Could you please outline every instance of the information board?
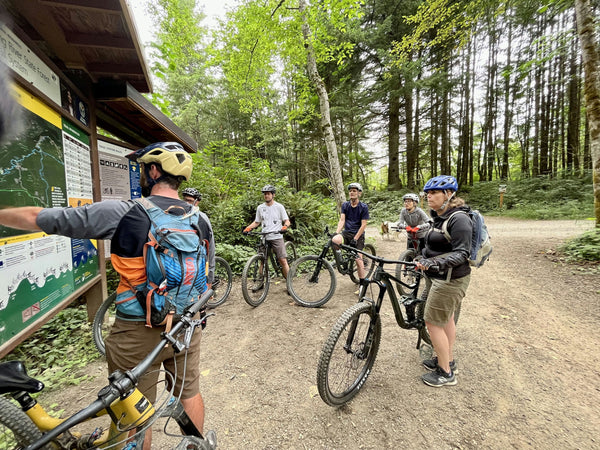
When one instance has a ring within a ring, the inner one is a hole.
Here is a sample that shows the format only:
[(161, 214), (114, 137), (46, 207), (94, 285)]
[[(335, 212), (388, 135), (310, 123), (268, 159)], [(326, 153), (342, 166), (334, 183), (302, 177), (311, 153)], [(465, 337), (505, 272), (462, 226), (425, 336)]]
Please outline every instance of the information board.
[[(34, 96), (19, 87), (14, 87), (20, 107), (23, 123), (21, 134), (0, 147), (0, 202), (3, 207), (30, 206), (53, 207), (78, 206), (92, 202), (92, 176), (89, 137)], [(41, 232), (33, 233), (0, 226), (0, 346), (55, 307), (91, 278), (99, 273), (99, 259), (95, 242), (48, 235)]]

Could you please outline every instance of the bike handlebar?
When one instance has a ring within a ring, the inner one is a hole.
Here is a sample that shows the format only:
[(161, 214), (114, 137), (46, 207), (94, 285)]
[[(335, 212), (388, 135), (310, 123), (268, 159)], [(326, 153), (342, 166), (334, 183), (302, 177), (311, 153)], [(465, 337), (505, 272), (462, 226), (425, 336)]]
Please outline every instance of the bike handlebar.
[(215, 293), (210, 289), (203, 294), (199, 300), (186, 309), (182, 315), (180, 321), (175, 324), (168, 333), (163, 333), (163, 339), (139, 364), (130, 371), (124, 373), (118, 370), (109, 375), (110, 384), (101, 389), (98, 393), (98, 398), (89, 405), (65, 420), (59, 425), (43, 435), (41, 439), (30, 445), (24, 450), (35, 450), (42, 447), (66, 431), (92, 417), (101, 411), (107, 408), (117, 399), (127, 394), (137, 386), (139, 378), (148, 370), (152, 363), (167, 344), (175, 345), (177, 342), (176, 338), (182, 330), (191, 327), (195, 328), (193, 317), (206, 306), (207, 302)]
[[(341, 244), (341, 248), (351, 252), (359, 253), (379, 263), (386, 264), (400, 264), (404, 265), (408, 267), (416, 267), (416, 262), (412, 261), (394, 260), (388, 259), (365, 252), (354, 247), (343, 244)], [(436, 265), (431, 265), (427, 270), (434, 272), (439, 272), (440, 268)]]

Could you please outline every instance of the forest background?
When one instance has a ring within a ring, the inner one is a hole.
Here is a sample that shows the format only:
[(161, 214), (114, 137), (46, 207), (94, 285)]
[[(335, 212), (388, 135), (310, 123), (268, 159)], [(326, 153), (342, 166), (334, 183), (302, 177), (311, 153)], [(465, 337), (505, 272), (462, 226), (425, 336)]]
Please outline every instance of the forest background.
[[(214, 28), (205, 27), (203, 13), (194, 0), (145, 0), (155, 31), (149, 54), (156, 89), (149, 99), (199, 143), (192, 179), (185, 185), (198, 188), (203, 195), (200, 205), (212, 221), (219, 254), (227, 259), (237, 275), (253, 252), (255, 243), (242, 235), (243, 228), (252, 221), (265, 184), (277, 185), (277, 200), (285, 205), (294, 225), (288, 237), (296, 241), (299, 255), (320, 253), (324, 227), (337, 224), (339, 203), (344, 195), (344, 184), (358, 180), (365, 188), (362, 200), (369, 204), (372, 225), (398, 218), (404, 192), (419, 192), (428, 178), (438, 174), (454, 174), (460, 182), (459, 195), (487, 215), (497, 214), (529, 219), (595, 219), (596, 229), (564, 244), (559, 257), (578, 262), (578, 269), (597, 274), (600, 269), (600, 99), (598, 81), (589, 81), (589, 74), (600, 68), (598, 52), (599, 0), (570, 2), (548, 1), (486, 1), (324, 0), (307, 4), (304, 0), (240, 1)], [(41, 377), (55, 387), (83, 380), (72, 370), (96, 358), (84, 306), (65, 309), (10, 356), (28, 361), (28, 367), (56, 366), (56, 370)], [(115, 289), (116, 277), (109, 275), (109, 292)], [(583, 46), (597, 58), (592, 66)], [(506, 186), (501, 207), (499, 187)], [(37, 368), (31, 375), (43, 376)]]
[[(237, 2), (215, 26), (204, 25), (205, 16), (195, 0), (161, 0), (144, 3), (155, 29), (148, 51), (156, 88), (149, 99), (199, 143), (193, 176), (188, 184), (204, 194), (200, 207), (210, 215), (219, 245), (218, 251), (236, 266), (241, 265), (253, 250), (240, 232), (253, 218), (263, 184), (274, 184), (278, 187), (277, 199), (287, 207), (295, 229), (292, 238), (308, 246), (327, 224), (335, 223), (348, 181), (360, 181), (365, 188), (363, 200), (369, 203), (374, 220), (395, 220), (401, 207), (401, 193), (420, 190), (427, 179), (438, 174), (455, 174), (467, 201), (487, 214), (499, 209), (498, 196), (499, 186), (508, 186), (501, 212), (548, 218), (573, 217), (574, 203), (583, 200), (590, 208), (582, 215), (593, 216), (600, 225), (600, 117), (598, 29), (598, 1), (552, 1), (338, 0), (246, 0)], [(536, 206), (524, 214), (522, 206), (529, 201)], [(547, 185), (558, 180), (557, 191)]]

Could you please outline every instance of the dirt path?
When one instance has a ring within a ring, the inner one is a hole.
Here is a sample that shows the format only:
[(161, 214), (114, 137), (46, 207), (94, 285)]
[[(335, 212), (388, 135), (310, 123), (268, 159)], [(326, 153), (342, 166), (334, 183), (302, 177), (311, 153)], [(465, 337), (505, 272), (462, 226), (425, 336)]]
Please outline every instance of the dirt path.
[[(592, 222), (575, 221), (548, 222), (487, 218), (495, 249), (491, 260), (474, 274), (461, 314), (455, 355), (460, 365), (457, 386), (438, 389), (427, 387), (419, 380), (422, 370), (414, 331), (401, 330), (395, 323), (391, 306), (384, 304), (382, 343), (373, 371), (359, 395), (344, 408), (334, 409), (323, 403), (316, 390), (316, 365), (322, 345), (337, 317), (356, 300), (355, 288), (348, 278), (338, 276), (338, 288), (333, 299), (320, 310), (289, 306), (283, 282), (272, 288), (265, 303), (254, 310), (243, 301), (238, 281), (228, 301), (218, 308), (203, 336), (202, 391), (207, 408), (206, 429), (215, 429), (221, 449), (351, 449), (414, 448), (598, 448), (600, 444), (599, 387), (600, 366), (597, 357), (600, 346), (600, 282), (598, 275), (581, 274), (576, 267), (557, 263), (551, 252), (564, 240), (594, 226)], [(101, 375), (96, 382), (60, 394), (64, 404), (77, 404), (104, 383)], [(374, 228), (367, 235), (374, 237), (378, 254), (395, 258), (404, 247), (404, 242), (382, 241)], [(101, 362), (88, 370), (105, 375)], [(157, 435), (155, 448), (167, 448)]]

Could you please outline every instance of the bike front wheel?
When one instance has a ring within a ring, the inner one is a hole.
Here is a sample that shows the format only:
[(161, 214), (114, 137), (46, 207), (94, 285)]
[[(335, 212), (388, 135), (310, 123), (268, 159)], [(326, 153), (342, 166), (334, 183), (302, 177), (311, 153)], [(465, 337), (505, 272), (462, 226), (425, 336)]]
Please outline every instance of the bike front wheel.
[[(0, 396), (0, 448), (7, 449), (17, 449), (24, 448), (41, 438), (42, 434), (28, 416), (18, 407), (6, 398)], [(44, 449), (46, 449), (50, 446), (45, 446)]]
[(116, 296), (116, 292), (107, 297), (96, 312), (92, 326), (93, 341), (99, 353), (105, 356), (105, 340), (109, 333), (115, 321), (116, 313), (116, 308), (115, 304)]
[(347, 309), (338, 320), (330, 333), (319, 358), (317, 376), (317, 385), (319, 393), (324, 402), (331, 406), (339, 406), (345, 404), (357, 394), (368, 377), (378, 352), (381, 336), (381, 323), (380, 318), (370, 303), (360, 302)]
[(270, 285), (269, 273), (267, 266), (267, 262), (262, 255), (257, 254), (251, 257), (244, 268), (242, 274), (242, 291), (244, 299), (251, 306), (256, 307), (263, 303), (268, 293)]
[[(395, 271), (395, 277), (405, 283), (410, 285), (414, 285), (417, 279), (417, 275), (413, 267), (409, 267), (403, 264), (397, 264)], [(402, 261), (413, 262), (416, 256), (416, 251), (413, 249), (408, 249), (402, 253), (401, 253), (398, 259)], [(398, 291), (401, 295), (409, 295), (413, 290), (406, 287), (399, 283), (396, 284)]]
[[(352, 257), (349, 262), (349, 275), (351, 279), (355, 284), (359, 284), (359, 280), (356, 261)], [(364, 256), (362, 258), (364, 266), (365, 272), (365, 278), (369, 278), (374, 270), (375, 266), (372, 259)], [(376, 252), (375, 247), (371, 244), (365, 244), (363, 251), (370, 254), (375, 256)]]
[(326, 260), (316, 255), (308, 255), (300, 258), (291, 265), (286, 281), (288, 291), (296, 303), (302, 306), (309, 307), (320, 307), (330, 300), (334, 293), (336, 288), (336, 281), (335, 272), (331, 264)]
[(233, 276), (232, 269), (225, 259), (217, 256), (215, 260), (214, 278), (212, 286), (214, 293), (213, 297), (207, 302), (207, 308), (214, 308), (222, 304), (227, 300), (232, 288)]

